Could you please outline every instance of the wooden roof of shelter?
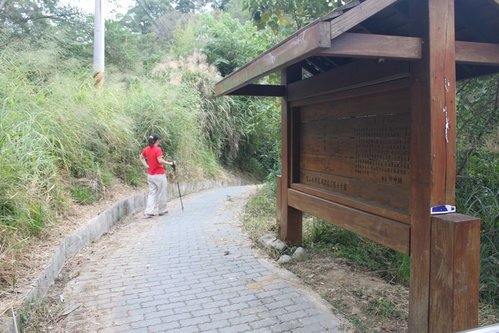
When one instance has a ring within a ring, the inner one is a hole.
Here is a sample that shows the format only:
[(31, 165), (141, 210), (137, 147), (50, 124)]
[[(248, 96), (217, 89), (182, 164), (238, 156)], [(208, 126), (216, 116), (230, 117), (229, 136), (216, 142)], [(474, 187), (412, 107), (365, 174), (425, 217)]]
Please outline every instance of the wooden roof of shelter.
[[(354, 0), (306, 26), (244, 66), (227, 76), (216, 85), (215, 90), (216, 95), (285, 96), (285, 86), (251, 84), (261, 78), (293, 65), (301, 66), (304, 78), (314, 76), (365, 58), (391, 60), (416, 61), (422, 58), (422, 39), (410, 30), (409, 0)], [(499, 72), (499, 0), (455, 0), (456, 74), (458, 80), (492, 73)]]

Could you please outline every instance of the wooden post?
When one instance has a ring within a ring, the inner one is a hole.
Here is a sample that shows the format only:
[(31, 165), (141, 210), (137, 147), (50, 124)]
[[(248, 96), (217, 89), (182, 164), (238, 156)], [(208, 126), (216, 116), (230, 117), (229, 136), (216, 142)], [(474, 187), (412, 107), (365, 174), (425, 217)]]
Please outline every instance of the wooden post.
[(454, 204), (455, 200), (455, 115), (456, 111), (455, 100), (456, 77), (455, 72), (455, 39), (454, 16), (454, 0), (412, 0), (410, 9), (413, 36), (422, 38), (422, 60), (411, 64), (412, 87), (411, 92), (411, 204), (410, 208), (411, 222), (411, 244), (410, 248), (411, 266), (409, 313), (409, 331), (416, 333), (429, 333), (430, 248), (431, 221), (430, 208), (435, 205)]
[[(290, 108), (286, 97), (282, 99), (281, 112), (281, 141), (282, 145), (281, 149), (282, 171), (281, 198), (281, 211), (280, 234), (280, 239), (286, 243), (295, 244), (301, 244), (302, 240), (302, 212), (293, 208), (288, 205), (288, 190), (292, 181), (293, 176), (291, 172), (293, 162), (291, 159), (293, 147), (293, 125), (290, 113)], [(289, 83), (301, 79), (301, 68), (298, 66), (292, 66), (281, 72), (281, 82), (285, 87)]]
[(282, 218), (282, 176), (280, 175), (276, 177), (276, 219), (279, 226), (280, 226)]
[(478, 323), (479, 288), (480, 262), (480, 220), (469, 216), (458, 214), (450, 214), (432, 217), (431, 240), (430, 309), (429, 320), (431, 333), (449, 333), (477, 327)]

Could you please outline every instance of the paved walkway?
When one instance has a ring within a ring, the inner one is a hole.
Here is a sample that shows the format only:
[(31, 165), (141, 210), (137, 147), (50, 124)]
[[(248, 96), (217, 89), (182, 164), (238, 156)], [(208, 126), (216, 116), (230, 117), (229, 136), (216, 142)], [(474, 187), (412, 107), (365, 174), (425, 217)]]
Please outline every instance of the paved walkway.
[(168, 215), (147, 220), (136, 218), (93, 246), (91, 255), (81, 264), (79, 276), (68, 283), (64, 291), (66, 301), (80, 307), (65, 320), (65, 331), (70, 332), (204, 332), (208, 333), (267, 332), (294, 332), (299, 333), (342, 332), (339, 321), (316, 295), (302, 286), (296, 278), (266, 259), (256, 257), (249, 240), (242, 230), (237, 216), (249, 194), (254, 191), (255, 186), (219, 188), (184, 197), (185, 212), (181, 210), (178, 200), (170, 203)]

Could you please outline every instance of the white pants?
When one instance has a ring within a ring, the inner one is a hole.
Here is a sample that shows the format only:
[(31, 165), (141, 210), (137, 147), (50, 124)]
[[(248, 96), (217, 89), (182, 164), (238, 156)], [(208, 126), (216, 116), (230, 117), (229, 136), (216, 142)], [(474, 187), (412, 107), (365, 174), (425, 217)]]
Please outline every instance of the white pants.
[(156, 214), (155, 207), (158, 206), (158, 212), (161, 213), (165, 212), (167, 208), (167, 178), (165, 174), (161, 174), (157, 175), (148, 175), (148, 185), (149, 183), (147, 202), (146, 208), (144, 214)]

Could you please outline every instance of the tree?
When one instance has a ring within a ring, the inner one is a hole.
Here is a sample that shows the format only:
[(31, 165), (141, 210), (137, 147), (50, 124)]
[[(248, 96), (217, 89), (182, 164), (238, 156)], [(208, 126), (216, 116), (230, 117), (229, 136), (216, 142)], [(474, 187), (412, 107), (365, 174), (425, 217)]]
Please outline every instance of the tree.
[(80, 23), (85, 20), (84, 15), (76, 8), (69, 6), (60, 6), (58, 0), (21, 0), (17, 1), (2, 1), (0, 8), (0, 31), (11, 35), (25, 38), (30, 37), (36, 39), (47, 34), (47, 31), (53, 31), (55, 27), (67, 26), (69, 22), (76, 22)]
[(220, 10), (225, 10), (226, 8), (231, 2), (230, 0), (216, 0), (211, 2), (211, 6), (213, 9)]
[(17, 1), (5, 1), (0, 8), (0, 48), (10, 45), (28, 45), (32, 48), (46, 48), (48, 44), (52, 47), (57, 47), (59, 56), (77, 59), (91, 59), (92, 52), (91, 48), (93, 25), (93, 20), (76, 8), (69, 6), (61, 6), (57, 0), (21, 0)]
[(205, 44), (202, 49), (203, 53), (207, 56), (208, 62), (217, 66), (222, 76), (226, 76), (237, 68), (243, 65), (270, 47), (274, 42), (272, 34), (269, 34), (264, 31), (259, 31), (249, 22), (244, 24), (224, 13), (215, 16), (211, 15), (206, 15), (202, 16), (201, 23), (202, 34), (201, 38)]
[(169, 1), (155, 0), (136, 0), (136, 6), (132, 7), (122, 19), (122, 23), (128, 27), (133, 32), (144, 34), (151, 32), (151, 28), (155, 26), (160, 29), (155, 21), (167, 12), (173, 9), (172, 5)]
[(254, 21), (259, 28), (269, 27), (275, 32), (280, 32), (287, 35), (303, 27), (314, 19), (318, 18), (327, 13), (342, 3), (342, 0), (250, 0), (243, 0), (243, 5), (250, 13)]
[(223, 0), (219, 1), (212, 1), (212, 8), (223, 11), (228, 14), (232, 17), (239, 20), (242, 23), (244, 23), (251, 20), (251, 16), (248, 11), (244, 9), (243, 2), (245, 0)]
[(210, 2), (209, 0), (175, 0), (174, 3), (175, 9), (183, 13), (193, 13), (202, 9), (206, 4)]

